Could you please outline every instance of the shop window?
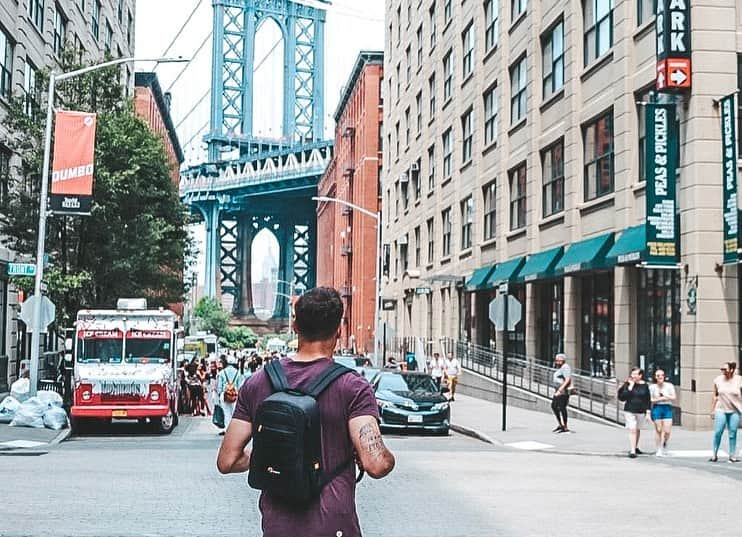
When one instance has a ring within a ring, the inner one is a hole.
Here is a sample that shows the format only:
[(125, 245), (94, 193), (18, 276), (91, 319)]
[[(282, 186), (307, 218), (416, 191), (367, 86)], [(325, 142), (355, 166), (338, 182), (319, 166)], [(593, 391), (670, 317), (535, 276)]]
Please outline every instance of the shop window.
[(507, 332), (508, 342), (508, 356), (520, 358), (525, 358), (526, 354), (525, 341), (525, 331), (526, 307), (526, 291), (525, 284), (510, 285), (510, 294), (518, 300), (521, 304), (522, 310), (521, 321), (516, 325), (515, 330)]
[(645, 269), (638, 271), (637, 329), (638, 349), (638, 358), (637, 365), (645, 369), (647, 378), (651, 378), (656, 369), (663, 369), (669, 381), (677, 386), (680, 382), (680, 314), (681, 307), (680, 286), (680, 278), (677, 270), (665, 269)]
[(613, 272), (591, 274), (582, 278), (582, 323), (581, 330), (582, 352), (580, 368), (593, 376), (613, 378), (615, 365), (613, 350), (614, 318)]
[(564, 328), (564, 280), (558, 280), (538, 285), (539, 306), (537, 323), (538, 327), (539, 341), (537, 359), (551, 366), (554, 356), (558, 353), (563, 352)]

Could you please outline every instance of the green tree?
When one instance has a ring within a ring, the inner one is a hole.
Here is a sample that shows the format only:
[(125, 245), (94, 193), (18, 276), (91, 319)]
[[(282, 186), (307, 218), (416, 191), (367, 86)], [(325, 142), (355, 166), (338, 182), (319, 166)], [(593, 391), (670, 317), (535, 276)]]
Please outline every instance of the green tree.
[[(162, 142), (134, 112), (132, 103), (123, 93), (119, 68), (114, 67), (93, 72), (61, 83), (56, 98), (58, 108), (98, 113), (95, 155), (94, 196), (91, 215), (87, 217), (52, 216), (48, 220), (46, 249), (51, 261), (45, 272), (50, 298), (57, 304), (58, 322), (69, 324), (80, 307), (112, 307), (120, 296), (146, 297), (152, 307), (180, 301), (187, 290), (182, 275), (192, 256), (192, 245), (187, 230), (189, 216), (179, 199), (177, 187), (172, 181), (167, 157)], [(42, 138), (45, 120), (39, 106), (24, 96), (12, 98), (6, 120), (12, 134), (3, 142), (22, 158), (14, 170), (15, 179), (5, 203), (0, 209), (0, 233), (9, 247), (23, 255), (35, 258), (43, 149)], [(82, 67), (72, 51), (64, 50), (60, 70), (67, 71)], [(48, 75), (41, 72), (38, 79), (39, 95), (47, 95)]]
[(242, 349), (250, 347), (254, 347), (259, 338), (249, 327), (230, 327), (225, 331), (220, 339), (222, 345), (235, 350)]
[(203, 297), (199, 301), (193, 311), (194, 316), (197, 320), (197, 324), (198, 330), (206, 331), (215, 334), (220, 337), (224, 336), (228, 330), (229, 314), (215, 298), (207, 297)]

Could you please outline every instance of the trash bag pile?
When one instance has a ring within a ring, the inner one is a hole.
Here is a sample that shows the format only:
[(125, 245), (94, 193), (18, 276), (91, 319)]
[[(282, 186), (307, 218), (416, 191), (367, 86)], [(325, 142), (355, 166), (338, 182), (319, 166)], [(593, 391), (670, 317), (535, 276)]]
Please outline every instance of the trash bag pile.
[(59, 430), (68, 426), (68, 420), (66, 412), (62, 407), (63, 403), (62, 397), (58, 393), (47, 391), (39, 391), (35, 397), (29, 397), (29, 384), (28, 379), (18, 379), (11, 387), (11, 395), (0, 401), (0, 423), (7, 423), (11, 426), (18, 427), (48, 428), (55, 430)]

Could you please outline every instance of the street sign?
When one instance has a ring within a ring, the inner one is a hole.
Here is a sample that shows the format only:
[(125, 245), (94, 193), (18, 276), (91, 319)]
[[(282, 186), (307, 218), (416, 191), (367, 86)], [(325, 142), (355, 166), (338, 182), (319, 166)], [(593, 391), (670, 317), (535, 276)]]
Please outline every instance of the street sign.
[(36, 272), (36, 268), (35, 264), (27, 263), (8, 263), (8, 276), (35, 276)]
[(42, 329), (46, 329), (55, 319), (56, 311), (55, 305), (47, 297), (42, 295), (40, 300), (38, 295), (33, 295), (21, 304), (21, 311), (18, 317), (26, 324), (27, 332), (31, 333), (35, 331), (34, 320), (34, 313), (37, 306), (40, 302), (41, 311), (40, 324)]
[(690, 16), (691, 12), (689, 0), (658, 0), (655, 22), (656, 46), (656, 90), (660, 92), (667, 92), (688, 91), (691, 87), (692, 70), (691, 63), (692, 52)]
[(513, 295), (500, 295), (489, 303), (489, 319), (495, 325), (498, 330), (504, 330), (505, 320), (505, 302), (508, 301), (508, 309), (507, 330), (512, 331), (521, 320), (522, 316), (522, 307), (519, 301)]
[(417, 287), (414, 292), (418, 295), (427, 295), (431, 293), (432, 291), (430, 287)]

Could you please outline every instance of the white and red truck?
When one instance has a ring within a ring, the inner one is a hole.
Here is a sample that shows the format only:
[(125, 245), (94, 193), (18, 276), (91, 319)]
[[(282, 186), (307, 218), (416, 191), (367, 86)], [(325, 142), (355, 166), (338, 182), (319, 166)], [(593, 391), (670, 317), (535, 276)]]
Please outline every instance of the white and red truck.
[(171, 311), (163, 309), (148, 309), (144, 299), (120, 299), (115, 310), (80, 310), (77, 315), (74, 343), (73, 403), (71, 413), (73, 431), (95, 420), (128, 419), (137, 420), (141, 423), (153, 423), (161, 434), (169, 434), (178, 423), (178, 409), (177, 354), (182, 345), (183, 330), (178, 327), (178, 316)]

